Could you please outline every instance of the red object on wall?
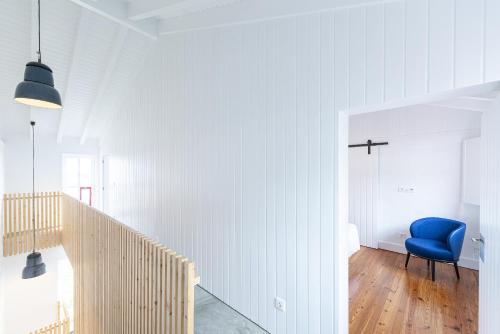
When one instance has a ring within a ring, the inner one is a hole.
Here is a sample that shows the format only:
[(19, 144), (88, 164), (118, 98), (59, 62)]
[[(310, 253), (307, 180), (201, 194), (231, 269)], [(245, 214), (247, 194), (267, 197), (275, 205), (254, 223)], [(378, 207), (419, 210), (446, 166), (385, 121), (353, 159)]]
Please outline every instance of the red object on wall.
[(82, 197), (83, 190), (88, 190), (89, 192), (89, 201), (88, 205), (91, 206), (92, 206), (92, 187), (80, 187), (80, 201), (84, 201), (82, 200), (83, 196)]

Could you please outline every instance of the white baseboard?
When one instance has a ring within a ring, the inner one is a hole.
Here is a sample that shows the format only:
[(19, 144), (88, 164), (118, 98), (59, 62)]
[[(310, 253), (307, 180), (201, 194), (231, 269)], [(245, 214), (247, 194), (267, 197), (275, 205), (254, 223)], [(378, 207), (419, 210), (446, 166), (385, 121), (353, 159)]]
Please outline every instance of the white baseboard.
[[(407, 253), (406, 249), (403, 245), (391, 242), (381, 241), (379, 241), (378, 248), (403, 254)], [(468, 257), (461, 257), (460, 261), (459, 261), (458, 265), (462, 267), (471, 269), (475, 270), (479, 270), (479, 261)]]
[(403, 254), (406, 254), (407, 252), (404, 246), (396, 243), (383, 241), (379, 241), (378, 247), (381, 249), (387, 250)]

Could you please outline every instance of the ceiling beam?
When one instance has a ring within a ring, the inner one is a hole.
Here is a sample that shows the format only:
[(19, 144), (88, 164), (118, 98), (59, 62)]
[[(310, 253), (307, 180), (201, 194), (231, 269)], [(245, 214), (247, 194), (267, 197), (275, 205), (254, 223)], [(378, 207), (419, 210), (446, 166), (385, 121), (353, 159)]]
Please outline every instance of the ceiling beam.
[(186, 0), (151, 0), (149, 1), (135, 1), (129, 4), (128, 11), (128, 18), (134, 21), (148, 19), (159, 16), (171, 7), (181, 3)]
[(117, 62), (125, 44), (126, 39), (127, 35), (127, 30), (125, 27), (121, 27), (116, 33), (113, 39), (112, 55), (110, 55), (106, 69), (100, 81), (98, 92), (92, 104), (92, 106), (85, 121), (85, 122), (81, 138), (79, 143), (84, 144), (87, 140), (92, 120), (98, 115), (99, 108), (104, 98), (106, 98), (108, 88), (111, 84), (112, 75), (116, 67)]
[(128, 18), (129, 9), (128, 11), (129, 4), (119, 0), (101, 0), (97, 1), (93, 0), (68, 0), (84, 8), (133, 30), (142, 34), (152, 39), (157, 39), (158, 24), (156, 19), (152, 18), (139, 21), (134, 21)]
[(392, 2), (397, 0), (339, 0), (335, 1), (329, 0), (254, 0), (250, 1), (240, 1), (230, 5), (217, 7), (183, 16), (162, 20), (159, 27), (159, 35), (165, 35), (175, 33), (229, 26), (239, 24), (256, 22), (280, 18), (291, 17), (304, 14), (321, 12), (337, 8), (349, 8), (363, 6), (367, 4)]

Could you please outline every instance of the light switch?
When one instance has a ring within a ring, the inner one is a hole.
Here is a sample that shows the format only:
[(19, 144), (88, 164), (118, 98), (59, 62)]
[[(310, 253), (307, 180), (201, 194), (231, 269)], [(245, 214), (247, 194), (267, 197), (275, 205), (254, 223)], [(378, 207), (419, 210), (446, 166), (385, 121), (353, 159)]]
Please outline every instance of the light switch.
[(398, 188), (398, 192), (403, 193), (414, 193), (415, 191), (415, 187), (411, 186), (399, 186)]

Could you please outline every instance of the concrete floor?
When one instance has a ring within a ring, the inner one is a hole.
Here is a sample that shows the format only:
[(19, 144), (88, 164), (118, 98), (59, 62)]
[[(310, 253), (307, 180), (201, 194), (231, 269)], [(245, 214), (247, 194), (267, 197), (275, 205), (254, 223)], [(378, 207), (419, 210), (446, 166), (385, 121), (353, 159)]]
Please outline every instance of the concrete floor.
[(269, 333), (257, 325), (203, 289), (197, 286), (195, 289), (195, 334), (260, 334)]

